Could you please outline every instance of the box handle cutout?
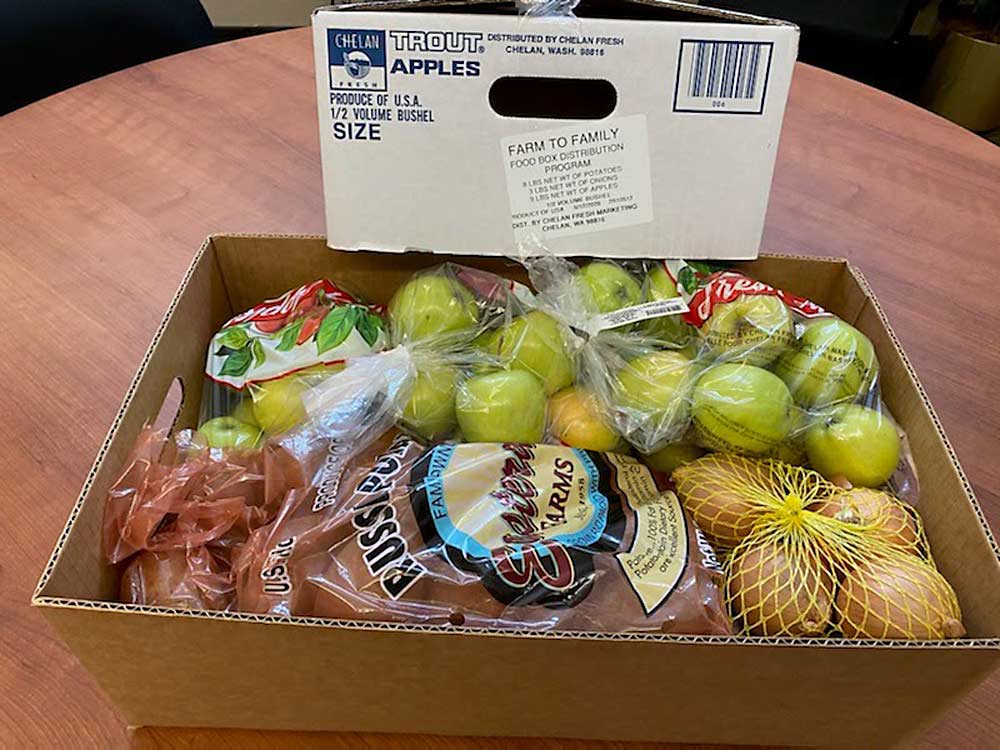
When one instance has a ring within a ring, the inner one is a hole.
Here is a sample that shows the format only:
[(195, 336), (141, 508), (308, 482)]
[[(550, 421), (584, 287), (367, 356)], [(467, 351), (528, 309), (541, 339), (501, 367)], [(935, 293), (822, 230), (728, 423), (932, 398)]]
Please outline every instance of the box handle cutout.
[(166, 429), (168, 434), (172, 434), (179, 418), (184, 404), (184, 383), (179, 376), (172, 380), (158, 412), (152, 422), (152, 426), (154, 430)]
[(605, 118), (613, 112), (617, 105), (617, 91), (611, 82), (603, 79), (590, 79), (514, 76), (500, 77), (490, 86), (489, 103), (494, 112), (504, 117), (573, 120), (593, 120)]

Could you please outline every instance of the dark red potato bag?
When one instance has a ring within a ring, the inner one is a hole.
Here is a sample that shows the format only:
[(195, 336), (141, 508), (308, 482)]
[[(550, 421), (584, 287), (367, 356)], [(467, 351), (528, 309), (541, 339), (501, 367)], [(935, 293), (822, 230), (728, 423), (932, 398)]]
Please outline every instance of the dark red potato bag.
[(204, 546), (158, 551), (143, 551), (133, 557), (123, 572), (120, 585), (120, 600), (127, 603), (187, 609), (227, 610), (232, 606), (234, 589), (225, 556)]
[(253, 533), (236, 562), (237, 608), (244, 611), (404, 622), (465, 624), (470, 626), (610, 632), (643, 631), (695, 634), (729, 634), (729, 622), (720, 601), (718, 567), (711, 550), (672, 493), (658, 490), (648, 468), (628, 457), (549, 445), (460, 444), (426, 448), (390, 432), (364, 453), (318, 477), (311, 488), (294, 490), (276, 522)]
[(142, 550), (163, 552), (222, 541), (228, 546), (241, 542), (251, 530), (270, 521), (276, 513), (289, 487), (304, 479), (292, 475), (300, 470), (300, 466), (283, 452), (270, 447), (260, 450), (234, 451), (200, 448), (187, 451), (178, 448), (165, 431), (146, 427), (140, 435), (122, 472), (108, 494), (105, 506), (102, 545), (108, 563), (115, 564)]

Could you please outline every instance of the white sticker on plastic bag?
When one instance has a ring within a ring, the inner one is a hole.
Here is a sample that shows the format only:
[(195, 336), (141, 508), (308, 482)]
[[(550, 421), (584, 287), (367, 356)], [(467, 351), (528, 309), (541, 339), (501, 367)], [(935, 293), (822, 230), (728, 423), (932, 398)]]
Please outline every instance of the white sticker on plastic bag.
[(646, 115), (634, 115), (507, 137), (501, 143), (515, 241), (571, 236), (646, 223), (653, 219)]
[(616, 328), (625, 325), (653, 318), (687, 313), (689, 309), (688, 304), (681, 296), (658, 300), (624, 308), (593, 317), (589, 322), (588, 329), (591, 334), (604, 330)]

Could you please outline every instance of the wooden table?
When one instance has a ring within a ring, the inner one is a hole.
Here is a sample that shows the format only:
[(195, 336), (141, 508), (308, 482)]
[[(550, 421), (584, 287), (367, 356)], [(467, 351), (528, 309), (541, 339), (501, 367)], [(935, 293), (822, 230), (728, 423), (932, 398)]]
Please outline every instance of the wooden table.
[[(37, 103), (0, 120), (0, 477), (0, 747), (116, 746), (128, 743), (127, 728), (97, 686), (28, 603), (34, 584), (138, 363), (192, 255), (207, 234), (219, 231), (324, 232), (311, 46), (307, 29), (300, 29), (216, 46), (124, 71)], [(1000, 149), (937, 117), (884, 94), (806, 65), (798, 65), (785, 122), (764, 244), (769, 250), (848, 257), (865, 270), (923, 380), (994, 528), (1000, 528), (1000, 336), (1000, 304)], [(299, 735), (147, 729), (132, 738), (143, 747), (293, 747), (594, 748), (596, 743), (526, 742), (350, 735)], [(1000, 730), (1000, 672), (955, 707), (917, 747), (995, 748)], [(602, 747), (652, 747), (611, 743)]]

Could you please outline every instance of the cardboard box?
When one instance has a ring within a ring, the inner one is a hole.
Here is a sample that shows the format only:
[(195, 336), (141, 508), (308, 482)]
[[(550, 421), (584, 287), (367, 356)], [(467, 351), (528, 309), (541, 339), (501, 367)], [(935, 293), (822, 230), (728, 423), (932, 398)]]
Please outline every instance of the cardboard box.
[(555, 253), (613, 257), (754, 258), (758, 253), (783, 114), (797, 51), (798, 28), (786, 22), (666, 0), (630, 0), (616, 4), (582, 0), (573, 17), (525, 18), (513, 14), (514, 4), (407, 1), (317, 9), (313, 23), (328, 240), (334, 248), (510, 255), (518, 244), (542, 243)]
[[(625, 740), (884, 747), (921, 728), (991, 671), (1000, 657), (1000, 552), (925, 395), (863, 276), (845, 261), (768, 255), (744, 266), (755, 277), (810, 298), (862, 329), (877, 346), (885, 403), (908, 434), (921, 482), (920, 509), (937, 563), (958, 593), (970, 638), (940, 643), (614, 634), (525, 633), (170, 610), (116, 603), (117, 576), (101, 557), (99, 540), (105, 495), (143, 424), (156, 416), (173, 383), (180, 382), (184, 395), (176, 415), (166, 415), (180, 429), (197, 420), (206, 342), (226, 319), (261, 299), (325, 275), (372, 300), (384, 302), (409, 273), (441, 260), (431, 255), (330, 252), (322, 237), (214, 236), (199, 251), (152, 342), (44, 572), (33, 600), (119, 707), (130, 724), (601, 738)], [(517, 274), (510, 261), (465, 257), (459, 262)]]

